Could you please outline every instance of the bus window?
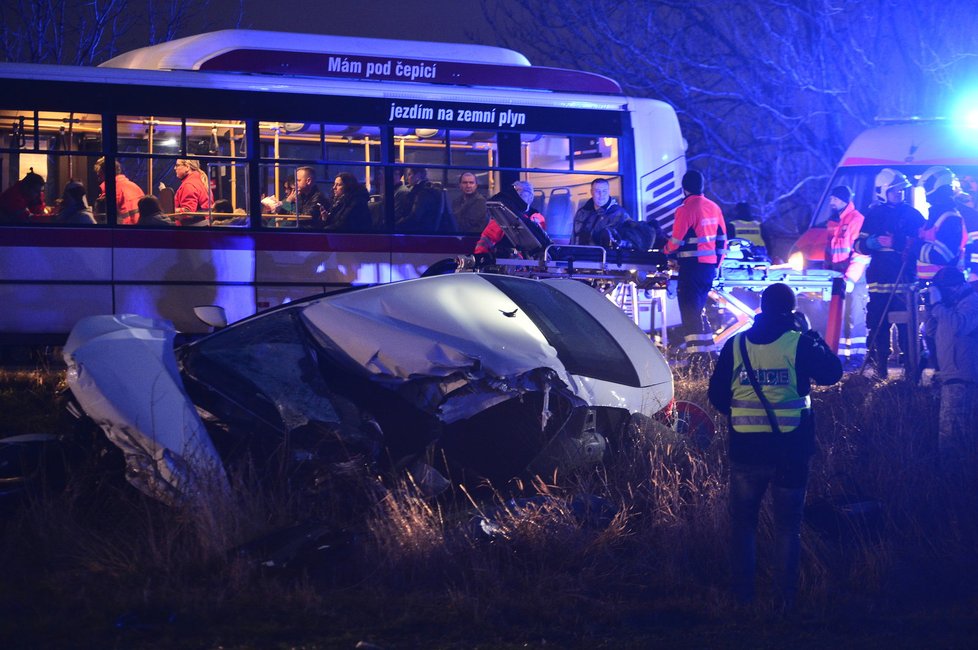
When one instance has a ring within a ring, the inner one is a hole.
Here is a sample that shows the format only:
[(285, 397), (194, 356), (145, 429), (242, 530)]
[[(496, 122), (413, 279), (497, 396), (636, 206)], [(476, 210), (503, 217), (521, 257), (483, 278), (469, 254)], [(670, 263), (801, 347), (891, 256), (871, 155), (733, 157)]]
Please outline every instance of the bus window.
[(39, 136), (37, 125), (37, 115), (35, 111), (29, 110), (0, 110), (0, 127), (2, 131), (0, 135), (0, 145), (4, 150), (21, 151), (34, 151), (40, 149)]
[(81, 113), (52, 112), (40, 111), (38, 115), (38, 127), (40, 139), (42, 143), (46, 140), (48, 150), (83, 152), (100, 152), (102, 143), (101, 133), (102, 123), (100, 115)]
[[(410, 166), (445, 168), (449, 161), (446, 132), (442, 130), (432, 128), (402, 129), (395, 129), (395, 161)], [(429, 170), (429, 181), (444, 183), (444, 174), (440, 171)]]
[(246, 129), (243, 121), (235, 120), (222, 120), (186, 118), (187, 155), (191, 157), (218, 157), (241, 158), (245, 156)]
[[(86, 113), (15, 110), (0, 110), (0, 151), (4, 151), (0, 165), (0, 190), (5, 189), (22, 178), (32, 170), (44, 179), (43, 197), (46, 209), (42, 212), (39, 205), (31, 221), (37, 223), (59, 223), (58, 214), (61, 210), (60, 200), (69, 181), (78, 181), (86, 190), (87, 200), (91, 205), (97, 195), (91, 174), (94, 159), (80, 154), (87, 151), (98, 153), (101, 147), (101, 117)], [(91, 220), (72, 217), (72, 210), (65, 209), (64, 220), (69, 223), (88, 224)]]
[(100, 152), (102, 143), (101, 134), (101, 116), (85, 113), (14, 110), (0, 110), (0, 150), (37, 151)]
[(568, 136), (560, 136), (533, 134), (521, 134), (521, 166), (528, 168), (539, 168), (559, 170), (571, 170), (570, 142)]
[[(596, 178), (605, 178), (609, 183), (611, 197), (621, 203), (622, 189), (620, 177), (597, 174), (539, 172), (526, 172), (520, 176), (532, 184), (537, 195), (534, 206), (545, 215), (548, 234), (556, 241), (563, 243), (569, 241), (573, 233), (573, 221), (577, 210), (584, 206), (591, 197), (590, 190), (591, 182)], [(626, 205), (625, 210), (632, 214)]]
[(598, 174), (611, 174), (618, 173), (620, 169), (617, 138), (607, 137), (573, 136), (571, 140), (573, 155), (572, 161), (575, 171), (592, 171)]
[(262, 158), (274, 160), (295, 160), (318, 161), (323, 159), (322, 129), (320, 124), (315, 124), (295, 122), (260, 122), (259, 127)]
[(324, 124), (326, 151), (325, 159), (330, 162), (352, 162), (379, 163), (381, 159), (379, 127), (366, 127)]
[(453, 167), (471, 169), (483, 169), (498, 167), (498, 152), (496, 134), (491, 132), (450, 131), (450, 162)]
[(211, 225), (222, 226), (248, 226), (249, 220), (248, 164), (239, 162), (229, 162), (223, 163), (209, 162), (207, 172), (209, 177), (213, 200), (211, 207)]
[(182, 118), (151, 116), (119, 116), (117, 123), (117, 132), (118, 150), (120, 154), (135, 153), (158, 155), (182, 155), (185, 151), (183, 133), (183, 122)]
[[(259, 169), (260, 188), (264, 197), (262, 201), (263, 222), (266, 227), (283, 228), (317, 229), (322, 227), (324, 217), (330, 206), (332, 181), (331, 170), (326, 165), (280, 164), (264, 164)], [(304, 191), (295, 191), (297, 181), (303, 186)]]

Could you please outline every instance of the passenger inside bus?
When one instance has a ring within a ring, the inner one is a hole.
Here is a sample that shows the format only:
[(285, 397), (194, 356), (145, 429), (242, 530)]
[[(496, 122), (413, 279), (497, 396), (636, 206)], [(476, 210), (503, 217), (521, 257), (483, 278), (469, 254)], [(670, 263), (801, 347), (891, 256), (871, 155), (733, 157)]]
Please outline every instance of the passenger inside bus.
[[(501, 203), (520, 219), (526, 230), (530, 232), (544, 248), (551, 244), (550, 240), (539, 220), (532, 217), (536, 215), (543, 216), (531, 206), (533, 199), (533, 186), (527, 181), (517, 181), (491, 197), (488, 201)], [(513, 247), (506, 237), (502, 226), (494, 220), (490, 220), (482, 232), (473, 252), (477, 256), (484, 256), (507, 257), (514, 253)]]
[(210, 209), (212, 202), (212, 197), (208, 175), (202, 170), (199, 161), (192, 159), (178, 159), (175, 164), (174, 171), (181, 183), (174, 196), (175, 212), (187, 214), (178, 218), (177, 225), (191, 225), (205, 221), (208, 215), (195, 213), (205, 213)]
[(28, 222), (38, 220), (44, 220), (49, 211), (45, 205), (43, 191), (45, 181), (42, 176), (33, 172), (33, 167), (22, 179), (16, 182), (0, 195), (0, 219), (9, 222)]
[(343, 172), (336, 176), (333, 186), (333, 200), (329, 209), (324, 230), (336, 232), (368, 232), (371, 228), (371, 214), (368, 206), (369, 195), (365, 187), (361, 185), (354, 175), (348, 172)]
[(154, 196), (150, 195), (146, 195), (139, 199), (138, 204), (138, 217), (136, 225), (140, 227), (166, 227), (174, 225), (174, 221), (163, 214), (160, 201)]
[(331, 203), (328, 196), (321, 192), (316, 183), (315, 171), (313, 167), (303, 166), (296, 169), (295, 184), (295, 190), (277, 211), (280, 214), (290, 214), (284, 210), (287, 204), (294, 204), (294, 214), (298, 215), (299, 227), (318, 229), (323, 227), (326, 208)]
[(395, 227), (400, 232), (456, 232), (455, 219), (451, 212), (444, 190), (434, 185), (428, 178), (427, 170), (422, 167), (408, 167), (404, 174), (404, 185), (395, 195)]
[[(136, 223), (138, 216), (138, 202), (145, 194), (141, 188), (124, 174), (119, 161), (115, 161), (115, 171), (116, 203), (118, 215), (118, 224), (131, 225)], [(94, 167), (99, 183), (100, 194), (97, 201), (105, 202), (105, 176), (104, 172), (105, 158), (101, 157), (96, 160)]]
[(56, 223), (80, 225), (94, 225), (96, 222), (87, 200), (85, 187), (80, 182), (73, 180), (67, 183), (62, 194), (54, 221)]
[(463, 172), (459, 177), (458, 185), (461, 193), (452, 203), (452, 208), (459, 230), (466, 233), (481, 233), (488, 223), (488, 218), (485, 198), (478, 190), (477, 178), (473, 172)]
[(539, 225), (542, 230), (546, 230), (547, 224), (545, 215), (534, 207), (533, 204), (535, 197), (533, 185), (527, 181), (517, 181), (512, 185), (522, 200), (526, 205), (525, 211), (526, 216)]
[(590, 185), (591, 198), (578, 210), (574, 218), (574, 233), (571, 243), (577, 245), (595, 245), (611, 249), (617, 248), (623, 237), (622, 229), (625, 223), (632, 221), (632, 217), (625, 210), (611, 195), (609, 182), (603, 178), (594, 178)]

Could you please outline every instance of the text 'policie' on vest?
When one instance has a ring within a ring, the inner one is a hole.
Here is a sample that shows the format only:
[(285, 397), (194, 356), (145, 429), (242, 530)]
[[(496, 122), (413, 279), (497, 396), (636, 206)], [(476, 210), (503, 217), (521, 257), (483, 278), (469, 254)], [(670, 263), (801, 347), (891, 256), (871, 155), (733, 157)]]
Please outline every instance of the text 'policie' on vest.
[[(801, 334), (797, 331), (787, 331), (773, 343), (757, 346), (748, 346), (748, 352), (761, 390), (772, 406), (779, 429), (783, 432), (790, 432), (797, 428), (801, 420), (802, 410), (811, 407), (810, 397), (799, 395), (795, 364), (796, 353)], [(773, 432), (771, 422), (764, 407), (747, 375), (740, 349), (740, 333), (733, 345), (734, 363), (734, 374), (732, 380), (733, 401), (731, 407), (731, 424), (738, 431), (746, 433), (753, 432)]]

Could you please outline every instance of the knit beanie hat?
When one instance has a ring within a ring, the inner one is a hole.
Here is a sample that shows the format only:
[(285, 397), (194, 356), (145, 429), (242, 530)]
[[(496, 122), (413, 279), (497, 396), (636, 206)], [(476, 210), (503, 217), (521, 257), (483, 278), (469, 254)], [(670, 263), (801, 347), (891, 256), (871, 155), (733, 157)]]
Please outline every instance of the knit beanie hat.
[(830, 192), (830, 195), (847, 204), (850, 202), (852, 195), (852, 190), (848, 187), (844, 185), (834, 187)]
[(704, 184), (703, 176), (700, 172), (693, 170), (688, 170), (682, 178), (682, 188), (692, 194), (700, 194), (703, 192)]
[(761, 300), (761, 309), (763, 313), (772, 314), (789, 314), (795, 310), (796, 304), (796, 299), (794, 291), (788, 286), (782, 283), (776, 283), (771, 285), (762, 293)]

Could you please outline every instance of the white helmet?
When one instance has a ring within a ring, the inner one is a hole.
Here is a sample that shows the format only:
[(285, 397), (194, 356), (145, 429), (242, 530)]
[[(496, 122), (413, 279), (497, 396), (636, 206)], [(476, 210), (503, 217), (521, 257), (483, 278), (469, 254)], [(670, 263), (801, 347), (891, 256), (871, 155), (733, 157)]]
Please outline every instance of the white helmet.
[(939, 188), (945, 186), (950, 186), (952, 196), (960, 193), (960, 182), (954, 173), (946, 167), (940, 166), (934, 166), (929, 168), (921, 174), (918, 183), (918, 187), (923, 188), (928, 197)]
[(876, 176), (874, 186), (874, 191), (877, 198), (883, 202), (887, 202), (887, 191), (895, 189), (905, 190), (913, 186), (904, 174), (896, 170), (889, 168), (883, 168)]

